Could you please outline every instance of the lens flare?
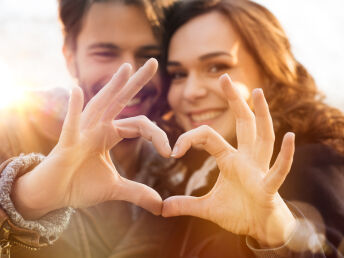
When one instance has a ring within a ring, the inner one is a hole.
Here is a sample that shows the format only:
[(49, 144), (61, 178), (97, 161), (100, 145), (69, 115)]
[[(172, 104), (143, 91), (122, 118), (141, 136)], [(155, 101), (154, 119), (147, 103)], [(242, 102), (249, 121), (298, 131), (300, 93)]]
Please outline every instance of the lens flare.
[(15, 79), (13, 73), (6, 64), (1, 59), (0, 62), (0, 76), (1, 80), (0, 97), (0, 109), (2, 109), (15, 104), (16, 105), (21, 105), (24, 98), (25, 87), (25, 83), (19, 81)]

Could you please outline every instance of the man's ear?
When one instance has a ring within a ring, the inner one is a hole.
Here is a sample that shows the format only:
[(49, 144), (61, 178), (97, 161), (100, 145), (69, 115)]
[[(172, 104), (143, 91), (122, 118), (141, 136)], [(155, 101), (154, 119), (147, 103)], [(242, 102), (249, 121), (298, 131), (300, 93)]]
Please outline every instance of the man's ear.
[(75, 78), (77, 77), (76, 60), (75, 50), (73, 50), (71, 46), (70, 46), (66, 43), (64, 43), (62, 51), (65, 58), (66, 65), (71, 75)]

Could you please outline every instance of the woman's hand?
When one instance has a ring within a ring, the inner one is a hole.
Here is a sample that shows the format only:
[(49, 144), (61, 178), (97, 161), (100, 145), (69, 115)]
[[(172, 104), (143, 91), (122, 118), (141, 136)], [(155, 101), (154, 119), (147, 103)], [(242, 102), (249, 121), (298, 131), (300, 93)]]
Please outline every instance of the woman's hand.
[(136, 73), (131, 76), (131, 67), (127, 64), (122, 65), (110, 81), (96, 96), (92, 98), (83, 111), (83, 98), (82, 91), (77, 87), (72, 90), (69, 106), (58, 144), (45, 159), (44, 161), (30, 172), (22, 176), (16, 181), (12, 197), (16, 207), (22, 215), (29, 219), (37, 218), (52, 210), (69, 206), (76, 208), (91, 206), (109, 200), (123, 200), (131, 202), (144, 208), (155, 214), (161, 214), (162, 201), (157, 192), (145, 185), (128, 180), (119, 175), (110, 158), (109, 150), (124, 138), (135, 138), (141, 136), (152, 141), (159, 153), (167, 158), (171, 151), (166, 134), (147, 118), (143, 116), (114, 121), (114, 119), (126, 105), (129, 101), (151, 78), (155, 74), (158, 65), (156, 59), (150, 59)]
[(215, 131), (206, 125), (187, 132), (180, 136), (175, 145), (172, 156), (181, 158), (191, 146), (203, 148), (215, 158), (220, 171), (216, 184), (210, 192), (202, 197), (180, 196), (171, 197), (165, 200), (162, 215), (166, 217), (184, 215), (191, 215), (215, 222), (225, 229), (236, 234), (248, 235), (253, 237), (263, 245), (272, 246), (283, 244), (293, 231), (296, 224), (292, 214), (278, 193), (278, 191), (289, 171), (292, 163), (294, 150), (294, 134), (288, 132), (284, 138), (280, 152), (274, 165), (270, 168), (270, 163), (275, 139), (272, 121), (262, 90), (254, 90), (252, 98), (255, 110), (255, 115), (250, 109), (247, 103), (233, 86), (228, 75), (224, 75), (220, 79), (223, 90), (227, 97), (229, 105), (235, 115), (238, 149), (234, 148)]

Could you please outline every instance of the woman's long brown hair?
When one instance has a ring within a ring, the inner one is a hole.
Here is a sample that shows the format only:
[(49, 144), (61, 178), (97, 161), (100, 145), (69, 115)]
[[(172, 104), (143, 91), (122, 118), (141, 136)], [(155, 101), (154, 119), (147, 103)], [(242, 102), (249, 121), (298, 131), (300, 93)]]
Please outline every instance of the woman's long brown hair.
[[(267, 83), (263, 87), (274, 123), (276, 134), (283, 135), (287, 130), (296, 133), (296, 138), (303, 142), (322, 143), (330, 146), (344, 154), (344, 116), (339, 110), (326, 105), (323, 101), (323, 95), (318, 91), (314, 80), (303, 65), (298, 62), (292, 53), (290, 43), (282, 27), (274, 15), (263, 6), (248, 0), (189, 0), (177, 2), (166, 10), (165, 30), (163, 40), (164, 55), (163, 60), (163, 67), (166, 61), (170, 39), (177, 30), (191, 19), (205, 13), (216, 11), (222, 13), (228, 18), (239, 33), (250, 52), (255, 59), (267, 79)], [(161, 115), (170, 109), (166, 104), (159, 109)], [(163, 97), (165, 103), (168, 89), (168, 79), (162, 99)]]

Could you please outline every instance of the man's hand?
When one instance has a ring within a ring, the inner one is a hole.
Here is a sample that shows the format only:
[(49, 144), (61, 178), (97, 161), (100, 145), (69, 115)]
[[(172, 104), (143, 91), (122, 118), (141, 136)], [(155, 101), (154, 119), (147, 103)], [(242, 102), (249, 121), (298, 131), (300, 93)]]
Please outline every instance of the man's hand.
[(45, 159), (44, 161), (30, 172), (20, 177), (16, 182), (12, 194), (12, 198), (18, 211), (27, 219), (35, 219), (52, 210), (69, 206), (76, 208), (91, 206), (109, 200), (123, 200), (131, 202), (144, 208), (157, 215), (161, 213), (162, 201), (157, 192), (145, 185), (128, 180), (119, 175), (110, 158), (109, 150), (117, 144), (124, 138), (135, 138), (141, 136), (152, 142), (161, 155), (168, 157), (171, 151), (166, 134), (152, 122), (143, 116), (114, 121), (114, 119), (126, 105), (151, 78), (155, 74), (158, 65), (156, 59), (149, 59), (136, 73), (131, 76), (131, 67), (127, 64), (122, 65), (110, 81), (97, 95), (92, 98), (82, 112), (84, 102), (82, 91), (77, 87), (72, 90), (69, 106), (58, 144)]

